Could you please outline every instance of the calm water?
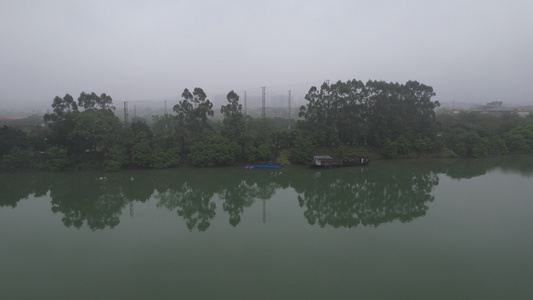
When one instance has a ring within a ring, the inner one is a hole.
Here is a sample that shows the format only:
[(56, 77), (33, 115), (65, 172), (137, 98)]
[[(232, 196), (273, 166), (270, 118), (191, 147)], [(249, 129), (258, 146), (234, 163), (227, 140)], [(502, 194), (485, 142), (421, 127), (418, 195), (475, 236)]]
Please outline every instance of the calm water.
[(156, 171), (131, 171), (111, 174), (91, 172), (69, 173), (32, 173), (0, 174), (0, 299), (533, 299), (533, 155), (482, 160), (377, 161), (362, 167), (318, 171), (301, 167), (277, 170), (244, 170), (240, 168), (204, 169), (180, 169)]

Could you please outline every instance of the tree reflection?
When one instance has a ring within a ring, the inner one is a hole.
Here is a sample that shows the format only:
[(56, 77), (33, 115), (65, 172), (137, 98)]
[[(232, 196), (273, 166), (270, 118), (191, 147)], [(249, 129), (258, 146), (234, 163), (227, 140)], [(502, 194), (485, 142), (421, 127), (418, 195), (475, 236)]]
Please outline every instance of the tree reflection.
[(272, 198), (279, 189), (292, 187), (298, 195), (297, 199), (309, 224), (352, 228), (360, 225), (373, 226), (392, 221), (408, 222), (426, 214), (429, 203), (434, 200), (431, 191), (439, 182), (438, 174), (444, 174), (455, 179), (469, 178), (480, 176), (498, 168), (505, 172), (515, 172), (525, 176), (533, 175), (533, 161), (531, 156), (479, 160), (419, 160), (380, 162), (368, 166), (317, 171), (302, 167), (276, 171), (264, 170), (249, 171), (238, 168), (212, 169), (181, 169), (128, 171), (110, 174), (93, 172), (31, 173), (0, 173), (0, 207), (17, 207), (18, 201), (32, 197), (51, 197), (51, 211), (60, 215), (64, 225), (68, 227), (81, 228), (85, 225), (94, 230), (116, 227), (120, 222), (123, 210), (129, 207), (133, 217), (134, 202), (146, 202), (156, 199), (156, 206), (174, 211), (183, 218), (189, 230), (205, 231), (210, 227), (217, 212), (217, 201), (232, 227), (239, 225), (247, 208), (251, 207), (258, 199), (264, 202)]
[(63, 214), (62, 221), (66, 227), (70, 227), (81, 228), (85, 222), (91, 230), (103, 229), (107, 227), (113, 228), (120, 223), (119, 217), (128, 200), (121, 194), (120, 185), (114, 184), (108, 184), (108, 178), (101, 176), (91, 180), (85, 176), (71, 176), (59, 184), (53, 184), (50, 188), (50, 195), (52, 199), (52, 212)]
[(254, 185), (250, 186), (246, 181), (242, 180), (239, 184), (225, 189), (219, 194), (219, 198), (224, 201), (222, 205), (223, 210), (229, 214), (229, 223), (234, 227), (240, 223), (241, 219), (241, 215), (244, 211), (244, 207), (250, 207), (253, 203), (255, 199), (254, 195), (255, 187)]
[(200, 187), (196, 187), (189, 182), (185, 182), (174, 189), (170, 188), (162, 192), (157, 193), (154, 197), (159, 200), (156, 207), (164, 207), (170, 210), (176, 210), (178, 215), (183, 217), (189, 230), (196, 228), (200, 231), (204, 231), (209, 228), (211, 220), (214, 219), (216, 206), (211, 200), (214, 193), (208, 190), (204, 190)]
[(227, 179), (224, 185), (225, 188), (219, 193), (219, 198), (224, 201), (222, 205), (223, 210), (229, 214), (229, 222), (233, 227), (240, 223), (244, 208), (250, 207), (256, 199), (263, 200), (268, 200), (273, 196), (277, 189), (288, 185), (289, 179), (281, 172), (269, 172), (265, 173), (240, 173), (239, 176), (226, 177)]
[[(170, 210), (175, 210), (179, 216), (183, 217), (189, 230), (205, 231), (209, 228), (212, 220), (216, 214), (216, 205), (214, 197), (215, 193), (222, 202), (222, 209), (229, 214), (229, 223), (233, 226), (237, 226), (240, 222), (244, 209), (251, 206), (256, 199), (270, 199), (280, 185), (276, 179), (275, 172), (267, 173), (252, 173), (237, 169), (228, 168), (224, 172), (226, 176), (221, 176), (221, 169), (193, 169), (186, 172), (175, 173), (163, 180), (157, 182), (154, 197), (158, 200), (157, 207), (164, 207)], [(287, 178), (283, 180), (288, 184)]]
[(424, 215), (428, 209), (427, 204), (435, 199), (430, 193), (433, 187), (437, 185), (439, 180), (436, 173), (429, 171), (423, 172), (419, 169), (404, 169), (390, 170), (386, 173), (367, 167), (354, 171), (316, 172), (314, 177), (309, 178), (309, 182), (295, 187), (299, 194), (298, 199), (300, 207), (305, 208), (304, 215), (311, 225), (318, 223), (321, 227), (328, 225), (335, 227), (355, 227), (361, 224), (376, 226), (380, 224), (396, 220), (407, 222)]
[(27, 199), (31, 195), (38, 197), (46, 195), (49, 189), (49, 176), (45, 173), (38, 172), (32, 173), (20, 172), (22, 173), (0, 173), (0, 207), (6, 206), (9, 207), (16, 207), (18, 202), (23, 199)]

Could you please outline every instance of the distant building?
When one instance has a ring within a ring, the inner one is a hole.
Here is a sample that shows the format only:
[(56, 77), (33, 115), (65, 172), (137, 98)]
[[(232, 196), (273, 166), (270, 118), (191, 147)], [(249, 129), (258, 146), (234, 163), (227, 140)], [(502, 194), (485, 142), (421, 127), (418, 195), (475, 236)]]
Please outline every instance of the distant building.
[(490, 102), (484, 105), (478, 105), (471, 111), (483, 114), (489, 114), (493, 115), (500, 116), (504, 114), (508, 114), (512, 112), (512, 111), (508, 109), (503, 106), (503, 102), (499, 101), (493, 101), (495, 102)]

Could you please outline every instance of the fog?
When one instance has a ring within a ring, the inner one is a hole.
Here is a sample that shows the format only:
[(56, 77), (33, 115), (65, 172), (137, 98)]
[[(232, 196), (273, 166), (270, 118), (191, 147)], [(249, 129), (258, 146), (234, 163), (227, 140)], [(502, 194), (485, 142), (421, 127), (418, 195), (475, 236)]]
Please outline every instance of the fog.
[(160, 103), (167, 100), (170, 106), (178, 101), (184, 88), (202, 87), (211, 99), (230, 91), (260, 93), (261, 87), (266, 87), (267, 93), (283, 95), (292, 90), (298, 102), (312, 85), (319, 85), (326, 80), (380, 80), (403, 83), (411, 79), (433, 87), (437, 95), (434, 99), (444, 104), (501, 101), (505, 103), (533, 104), (529, 81), (533, 67), (533, 1), (523, 0), (497, 1), (492, 0), (404, 1), (177, 1), (45, 1), (1, 0), (0, 7), (0, 112), (10, 107), (41, 104), (49, 107), (54, 97), (69, 93), (76, 97), (83, 91), (110, 94), (116, 102), (148, 100)]

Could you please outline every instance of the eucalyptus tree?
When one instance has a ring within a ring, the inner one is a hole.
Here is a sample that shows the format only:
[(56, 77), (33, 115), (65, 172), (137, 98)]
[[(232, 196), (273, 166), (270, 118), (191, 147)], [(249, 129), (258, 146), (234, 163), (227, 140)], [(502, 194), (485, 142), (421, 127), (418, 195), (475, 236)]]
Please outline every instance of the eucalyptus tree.
[(361, 139), (365, 135), (362, 103), (362, 99), (364, 90), (364, 86), (361, 81), (353, 80), (346, 82), (339, 81), (333, 84), (324, 83), (319, 89), (313, 86), (306, 95), (305, 99), (309, 101), (307, 105), (301, 107), (299, 116), (305, 118), (308, 124), (300, 124), (300, 128), (303, 129), (313, 136), (314, 143), (319, 145), (330, 146), (342, 143), (354, 143)]
[(221, 112), (224, 117), (223, 122), (224, 126), (223, 131), (224, 136), (230, 139), (241, 143), (242, 138), (245, 131), (245, 121), (244, 116), (242, 112), (242, 106), (239, 102), (239, 97), (232, 89), (227, 95), (228, 104), (221, 107)]
[(440, 105), (438, 101), (432, 101), (431, 99), (435, 94), (432, 87), (421, 84), (415, 81), (409, 81), (405, 84), (389, 83), (382, 81), (368, 81), (365, 86), (366, 94), (364, 98), (365, 114), (365, 118), (368, 128), (368, 136), (370, 145), (382, 146), (386, 139), (395, 140), (402, 136), (412, 140), (416, 139), (419, 136), (432, 137), (436, 122), (434, 109)]
[(312, 137), (314, 143), (325, 146), (329, 145), (329, 135), (335, 132), (333, 121), (334, 117), (331, 102), (330, 91), (330, 87), (327, 83), (323, 83), (319, 90), (316, 86), (312, 86), (304, 98), (308, 101), (308, 105), (300, 107), (299, 117), (304, 117), (308, 126), (303, 126), (308, 130), (306, 130)]
[(78, 98), (78, 107), (82, 107), (86, 110), (99, 110), (108, 114), (113, 115), (115, 108), (113, 105), (111, 96), (107, 95), (108, 94), (103, 93), (99, 96), (93, 92), (89, 94), (82, 92)]
[(73, 117), (79, 113), (78, 106), (75, 100), (70, 94), (66, 94), (63, 98), (56, 96), (53, 100), (52, 107), (54, 112), (45, 114), (43, 118), (48, 127), (51, 131), (48, 140), (53, 144), (69, 147), (68, 136), (75, 124)]
[(178, 104), (174, 105), (173, 110), (177, 113), (176, 117), (177, 121), (178, 133), (180, 137), (183, 147), (182, 149), (187, 152), (189, 150), (191, 143), (192, 143), (206, 133), (212, 131), (212, 129), (208, 122), (208, 116), (213, 116), (214, 112), (212, 109), (213, 105), (207, 98), (206, 94), (202, 89), (197, 87), (193, 90), (193, 94), (187, 89), (184, 90), (182, 94), (182, 99)]
[(355, 79), (345, 82), (339, 81), (333, 84), (324, 83), (320, 88), (311, 87), (305, 98), (308, 102), (306, 106), (301, 106), (299, 116), (305, 118), (305, 122), (300, 122), (299, 127), (312, 137), (313, 142), (318, 145), (329, 146), (336, 146), (341, 143), (346, 144), (368, 144), (382, 147), (385, 140), (394, 140), (402, 136), (407, 137), (412, 140), (430, 136), (434, 130), (435, 118), (434, 110), (440, 103), (430, 100), (435, 94), (432, 87), (421, 84), (415, 81), (409, 81), (405, 84), (389, 83), (382, 81), (369, 81), (365, 84)]
[(53, 112), (44, 116), (44, 120), (51, 131), (49, 139), (53, 146), (64, 147), (70, 155), (74, 154), (79, 155), (89, 152), (91, 153), (102, 152), (113, 143), (122, 126), (114, 113), (115, 108), (112, 104), (112, 98), (104, 93), (99, 96), (94, 93), (89, 94), (82, 92), (76, 102), (71, 95), (67, 94), (62, 98), (58, 96), (54, 98), (52, 105)]

